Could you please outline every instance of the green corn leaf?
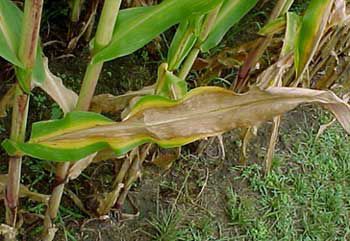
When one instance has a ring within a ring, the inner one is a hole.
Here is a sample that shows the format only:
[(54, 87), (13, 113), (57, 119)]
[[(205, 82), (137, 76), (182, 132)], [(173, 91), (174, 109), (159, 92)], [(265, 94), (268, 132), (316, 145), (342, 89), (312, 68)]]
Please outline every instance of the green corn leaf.
[(25, 143), (19, 143), (9, 140), (5, 140), (2, 145), (10, 155), (26, 155), (45, 160), (52, 160), (60, 163), (69, 160), (76, 161), (103, 149), (110, 148), (118, 155), (124, 154), (133, 148), (144, 143), (156, 143), (164, 148), (178, 147), (205, 137), (214, 136), (237, 127), (248, 127), (273, 118), (293, 109), (303, 103), (318, 103), (332, 112), (346, 131), (350, 134), (350, 106), (330, 91), (321, 91), (299, 88), (272, 87), (266, 90), (255, 88), (244, 94), (236, 94), (226, 89), (215, 87), (201, 87), (191, 91), (182, 99), (177, 101), (158, 96), (146, 96), (138, 101), (124, 122), (115, 122), (99, 114), (87, 112), (72, 112), (67, 114), (64, 119), (34, 123), (30, 140)]
[(207, 52), (218, 44), (223, 38), (230, 28), (241, 20), (256, 4), (259, 0), (225, 0), (221, 8), (219, 13), (215, 24), (208, 37), (202, 45), (201, 48), (203, 52)]
[(17, 50), (18, 50), (21, 31), (21, 25), (23, 17), (23, 14), (11, 0), (1, 0), (0, 3), (0, 56), (2, 57), (14, 65), (21, 67), (23, 67), (23, 65), (17, 56)]
[(287, 21), (286, 26), (286, 30), (283, 47), (282, 46), (281, 57), (282, 57), (295, 50), (296, 43), (298, 34), (299, 33), (302, 20), (302, 17), (292, 12), (288, 12), (286, 17)]
[(30, 93), (31, 89), (31, 83), (28, 83), (28, 80), (27, 75), (30, 73), (31, 77), (30, 81), (33, 83), (37, 85), (41, 85), (45, 81), (46, 77), (44, 63), (42, 51), (41, 47), (39, 45), (37, 52), (36, 60), (34, 68), (32, 70), (28, 70), (23, 68), (17, 67), (15, 69), (17, 78), (22, 88), (25, 92)]
[(190, 0), (167, 0), (158, 5), (146, 7), (133, 8), (120, 11), (111, 43), (106, 47), (95, 54), (92, 60), (93, 63), (110, 60), (130, 54), (142, 47), (148, 43), (160, 34), (174, 25), (195, 14), (204, 14), (222, 2), (222, 0)]
[(175, 100), (183, 98), (184, 96), (187, 92), (187, 82), (184, 80), (176, 76), (170, 71), (168, 69), (168, 64), (164, 63), (159, 67), (158, 72), (158, 78), (155, 91), (155, 94), (161, 96), (171, 99), (175, 99)]
[[(22, 23), (23, 19), (23, 13), (12, 1), (6, 0), (1, 0), (0, 3), (0, 56), (16, 66), (16, 74), (19, 82), (23, 90), (29, 93), (31, 86), (25, 81), (27, 80), (26, 75), (29, 70), (24, 69), (23, 65), (20, 61), (17, 56), (21, 34)], [(39, 84), (43, 83), (45, 79), (45, 72), (43, 59), (42, 54), (42, 49), (38, 47), (35, 67), (30, 71), (32, 76), (32, 81), (33, 81)]]
[(283, 30), (285, 28), (286, 24), (286, 17), (284, 16), (271, 21), (264, 26), (264, 27), (259, 30), (258, 34), (263, 36), (272, 35), (278, 32)]
[(297, 78), (300, 78), (308, 67), (318, 47), (329, 18), (333, 4), (334, 0), (312, 0), (309, 5), (307, 9), (303, 18), (301, 27), (296, 47), (295, 60), (295, 65)]
[(194, 46), (197, 41), (199, 32), (198, 27), (201, 25), (197, 23), (204, 18), (201, 16), (197, 16), (186, 20), (180, 23), (172, 42), (168, 51), (168, 55), (167, 60), (169, 64), (169, 70), (174, 70), (179, 68), (181, 64)]

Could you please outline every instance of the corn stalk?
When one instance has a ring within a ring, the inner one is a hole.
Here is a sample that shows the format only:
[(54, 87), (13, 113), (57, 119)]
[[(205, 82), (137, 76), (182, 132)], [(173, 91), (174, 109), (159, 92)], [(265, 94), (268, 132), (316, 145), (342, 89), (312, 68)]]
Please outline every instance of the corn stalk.
[[(25, 0), (24, 17), (22, 24), (22, 31), (18, 54), (19, 59), (22, 63), (25, 69), (23, 73), (24, 82), (30, 86), (31, 82), (31, 75), (36, 59), (42, 10), (43, 4), (43, 0)], [(6, 222), (13, 227), (16, 227), (17, 213), (21, 174), (22, 156), (12, 156), (9, 160), (8, 185), (6, 191)], [(24, 142), (25, 136), (28, 112), (29, 95), (24, 92), (19, 84), (17, 82), (15, 92), (12, 116), (12, 124), (10, 136), (11, 140), (15, 140), (20, 142)]]
[[(44, 225), (44, 241), (53, 240), (56, 229), (53, 224), (55, 217), (56, 219), (63, 192), (66, 179), (70, 165), (70, 163), (69, 162), (58, 165), (56, 171), (56, 184), (53, 189), (48, 208), (45, 216)], [(114, 27), (118, 14), (121, 2), (121, 0), (106, 0), (103, 7), (96, 34), (95, 46), (93, 53), (109, 44), (112, 38)], [(103, 62), (94, 64), (89, 62), (84, 78), (76, 108), (77, 110), (88, 111), (97, 83), (103, 66)]]

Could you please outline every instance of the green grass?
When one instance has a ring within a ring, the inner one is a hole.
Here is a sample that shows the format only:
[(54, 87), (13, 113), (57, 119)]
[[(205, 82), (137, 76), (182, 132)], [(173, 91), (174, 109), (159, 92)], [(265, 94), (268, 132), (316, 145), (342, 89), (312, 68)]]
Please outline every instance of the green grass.
[[(265, 176), (263, 168), (260, 164), (255, 164), (245, 167), (235, 166), (231, 167), (229, 178), (232, 186), (221, 187), (226, 194), (224, 211), (227, 221), (223, 221), (222, 217), (212, 218), (192, 210), (187, 205), (184, 212), (183, 206), (177, 210), (178, 215), (171, 215), (167, 212), (163, 213), (152, 219), (149, 226), (152, 240), (162, 241), (160, 240), (175, 241), (181, 240), (192, 241), (230, 240), (277, 241), (325, 241), (350, 240), (350, 145), (349, 138), (338, 124), (333, 125), (316, 141), (316, 135), (318, 130), (313, 121), (302, 121), (299, 125), (304, 127), (293, 127), (293, 130), (283, 130), (281, 138), (283, 142), (291, 144), (286, 148), (277, 152), (272, 172)], [(323, 124), (329, 122), (331, 117), (322, 113), (319, 118)], [(218, 225), (224, 230), (223, 235), (218, 235)], [(186, 214), (195, 212), (195, 220)], [(215, 211), (216, 207), (211, 207), (210, 211)]]
[(231, 188), (227, 192), (228, 199), (227, 212), (230, 218), (232, 227), (238, 228), (237, 236), (242, 236), (242, 240), (331, 240), (349, 240), (350, 225), (349, 221), (350, 209), (350, 189), (349, 185), (350, 179), (350, 146), (349, 139), (339, 126), (334, 126), (324, 133), (319, 140), (315, 140), (317, 130), (300, 130), (298, 138), (285, 137), (290, 143), (294, 143), (291, 151), (275, 159), (273, 171), (265, 177), (261, 166), (256, 164), (242, 169), (240, 176), (236, 178), (236, 182), (247, 180), (248, 186), (244, 193), (251, 193), (250, 197), (242, 195)]

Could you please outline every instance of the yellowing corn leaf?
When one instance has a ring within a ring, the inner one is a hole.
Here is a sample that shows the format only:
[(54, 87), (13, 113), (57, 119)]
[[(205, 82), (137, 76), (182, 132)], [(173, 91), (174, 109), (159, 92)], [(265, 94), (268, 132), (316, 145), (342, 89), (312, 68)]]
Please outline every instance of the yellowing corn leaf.
[(349, 134), (350, 132), (350, 106), (330, 91), (321, 91), (299, 88), (291, 88), (275, 87), (264, 90), (256, 88), (244, 94), (237, 94), (225, 89), (216, 87), (201, 87), (191, 91), (182, 99), (176, 101), (157, 96), (147, 96), (142, 98), (134, 107), (125, 121), (117, 123), (99, 114), (84, 112), (72, 112), (67, 114), (65, 118), (58, 120), (35, 123), (30, 140), (24, 144), (5, 139), (3, 146), (10, 155), (25, 154), (36, 158), (60, 162), (69, 160), (76, 161), (98, 151), (108, 148), (113, 149), (117, 155), (122, 155), (135, 147), (145, 143), (155, 143), (164, 148), (178, 147), (205, 137), (214, 136), (238, 127), (249, 127), (271, 119), (293, 109), (303, 103), (316, 103), (320, 104), (332, 112)]
[(16, 88), (14, 87), (16, 86), (12, 86), (1, 99), (0, 102), (0, 118), (6, 117), (7, 115), (7, 109), (8, 109), (13, 106), (13, 101), (15, 93)]
[(301, 27), (296, 47), (295, 60), (295, 66), (296, 70), (297, 78), (300, 78), (308, 67), (314, 55), (317, 50), (325, 29), (329, 20), (334, 0), (312, 0), (309, 5), (303, 18)]
[(285, 29), (286, 25), (286, 17), (284, 16), (273, 20), (268, 23), (262, 28), (259, 30), (258, 34), (264, 36), (272, 35), (277, 33)]

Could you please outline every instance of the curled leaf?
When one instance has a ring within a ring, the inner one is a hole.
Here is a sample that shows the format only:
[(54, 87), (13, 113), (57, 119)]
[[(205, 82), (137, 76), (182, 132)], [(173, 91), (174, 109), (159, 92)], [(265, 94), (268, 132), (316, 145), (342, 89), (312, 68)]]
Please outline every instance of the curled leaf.
[(115, 113), (124, 109), (128, 106), (131, 100), (136, 97), (142, 97), (140, 96), (150, 95), (154, 94), (155, 88), (154, 84), (151, 86), (147, 86), (140, 90), (136, 91), (130, 91), (123, 95), (116, 96), (109, 94), (102, 94), (94, 97), (90, 108), (91, 111), (99, 113)]
[(63, 80), (51, 73), (48, 67), (48, 62), (47, 58), (44, 59), (45, 79), (43, 83), (41, 83), (35, 82), (36, 86), (37, 86), (44, 90), (47, 94), (51, 96), (54, 101), (60, 106), (63, 111), (63, 112), (67, 113), (74, 109), (75, 106), (77, 102), (78, 97), (76, 93), (73, 91), (64, 86), (64, 85), (62, 81)]
[(105, 117), (95, 113), (81, 112), (70, 112), (65, 118), (58, 120), (41, 122), (34, 124), (30, 140), (25, 143), (20, 143), (9, 140), (5, 140), (2, 145), (10, 155), (25, 154), (36, 158), (60, 162), (69, 160), (76, 161), (98, 151), (108, 148), (113, 149), (117, 155), (122, 155), (135, 147), (145, 143), (155, 143), (164, 148), (178, 147), (206, 137), (214, 136), (238, 127), (250, 127), (271, 119), (293, 109), (302, 103), (317, 103), (331, 111), (346, 131), (350, 134), (350, 106), (330, 91), (321, 91), (299, 88), (272, 87), (266, 90), (255, 88), (244, 94), (238, 94), (222, 88), (214, 87), (201, 87), (191, 91), (182, 99), (176, 101), (157, 96), (147, 96), (142, 98), (134, 107), (124, 122), (115, 122)]

